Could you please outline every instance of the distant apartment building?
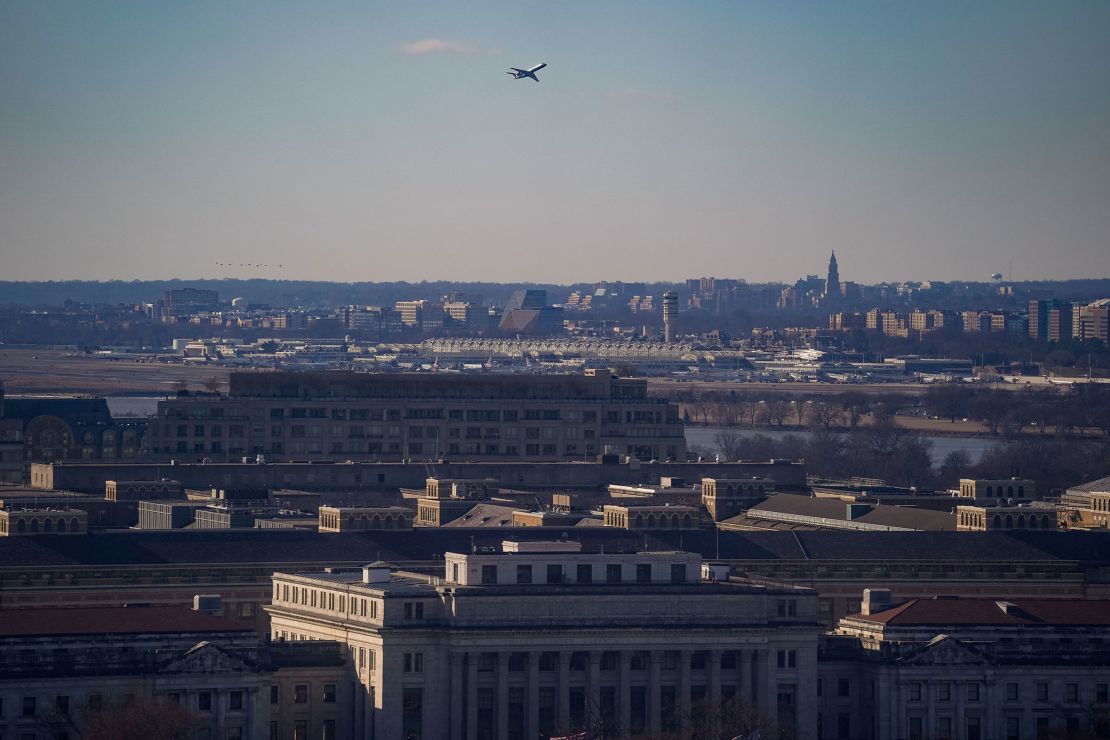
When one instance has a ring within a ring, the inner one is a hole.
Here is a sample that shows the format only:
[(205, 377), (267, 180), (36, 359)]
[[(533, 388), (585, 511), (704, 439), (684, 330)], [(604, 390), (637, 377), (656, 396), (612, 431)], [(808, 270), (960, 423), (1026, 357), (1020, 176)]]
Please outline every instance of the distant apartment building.
[(829, 315), (829, 329), (833, 331), (849, 331), (849, 330), (866, 328), (866, 317), (862, 314), (857, 312), (851, 313), (840, 312)]
[(1072, 335), (1074, 339), (1085, 340), (1095, 340), (1110, 344), (1110, 298), (1097, 300), (1085, 306), (1076, 306), (1073, 310)]
[(963, 331), (969, 333), (986, 333), (991, 331), (991, 317), (990, 312), (969, 310), (961, 312), (960, 317)]
[(395, 571), (379, 562), (354, 572), (275, 573), (270, 613), (272, 641), (341, 641), (348, 645), (366, 705), (351, 707), (359, 737), (477, 740), (484, 738), (535, 738), (580, 732), (599, 737), (652, 736), (689, 729), (724, 706), (740, 707), (766, 737), (817, 738), (816, 717), (808, 697), (815, 696), (818, 627), (812, 591), (703, 580), (701, 557), (687, 552), (587, 553), (574, 541), (503, 542), (501, 549), (446, 553), (438, 578)]
[(581, 376), (496, 376), (393, 374), (379, 375), (338, 372), (306, 373), (232, 373), (228, 396), (181, 396), (159, 402), (158, 416), (149, 428), (147, 450), (154, 456), (184, 460), (231, 460), (247, 455), (265, 455), (270, 459), (430, 460), (443, 458), (500, 461), (528, 461), (580, 459), (612, 451), (645, 459), (684, 459), (685, 451), (684, 431), (677, 405), (647, 396), (645, 380), (613, 378), (608, 372), (587, 371)]
[(164, 297), (164, 315), (176, 317), (182, 317), (197, 313), (217, 310), (220, 306), (219, 299), (217, 291), (188, 288), (165, 290)]
[(1034, 300), (1029, 301), (1028, 320), (1028, 335), (1035, 340), (1057, 342), (1070, 337), (1072, 307), (1071, 303), (1054, 299)]

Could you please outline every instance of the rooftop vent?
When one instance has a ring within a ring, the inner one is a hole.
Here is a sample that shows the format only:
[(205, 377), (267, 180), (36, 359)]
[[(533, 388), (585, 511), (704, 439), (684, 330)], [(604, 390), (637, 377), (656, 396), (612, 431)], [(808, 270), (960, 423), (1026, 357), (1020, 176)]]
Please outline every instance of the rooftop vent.
[(390, 568), (384, 565), (371, 564), (362, 567), (362, 582), (367, 584), (372, 583), (382, 583), (389, 582), (390, 578)]
[(222, 602), (222, 596), (219, 594), (196, 594), (193, 600), (193, 610), (215, 616), (224, 616), (224, 608)]

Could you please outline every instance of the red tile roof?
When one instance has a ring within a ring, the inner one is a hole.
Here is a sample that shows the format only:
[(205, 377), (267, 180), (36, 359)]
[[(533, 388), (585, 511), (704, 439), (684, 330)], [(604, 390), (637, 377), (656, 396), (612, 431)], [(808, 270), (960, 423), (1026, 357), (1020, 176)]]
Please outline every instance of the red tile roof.
[(170, 633), (217, 632), (253, 632), (252, 626), (224, 617), (217, 617), (182, 606), (151, 606), (147, 607), (108, 607), (0, 610), (0, 638), (21, 636)]
[[(1041, 624), (1059, 626), (1110, 626), (1110, 600), (1046, 599), (1023, 599), (995, 600), (989, 599), (941, 598), (937, 599), (913, 599), (886, 610), (869, 615), (850, 615), (854, 619), (896, 626), (990, 625), (995, 626)], [(1015, 607), (1005, 612), (999, 603), (1010, 603)]]

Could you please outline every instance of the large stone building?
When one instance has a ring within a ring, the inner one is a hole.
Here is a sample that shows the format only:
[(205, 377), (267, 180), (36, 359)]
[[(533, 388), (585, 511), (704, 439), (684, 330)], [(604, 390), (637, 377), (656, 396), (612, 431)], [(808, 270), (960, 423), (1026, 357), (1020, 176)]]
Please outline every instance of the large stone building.
[(964, 598), (892, 600), (888, 591), (866, 591), (860, 612), (841, 619), (835, 635), (823, 641), (819, 667), (821, 686), (817, 699), (823, 737), (844, 740), (925, 740), (933, 737), (966, 740), (1021, 740), (1110, 737), (1110, 654), (1105, 639), (1110, 630), (1110, 601)]
[(132, 736), (120, 731), (124, 727), (144, 726), (150, 740), (161, 738), (160, 729), (186, 732), (175, 736), (219, 740), (353, 740), (349, 708), (355, 704), (350, 664), (344, 645), (333, 643), (266, 644), (254, 630), (218, 615), (218, 601), (197, 599), (202, 608), (137, 606), (102, 608), (0, 610), (0, 737), (16, 740)]
[(32, 464), (66, 460), (79, 461), (116, 461), (133, 460), (138, 457), (145, 422), (114, 420), (104, 398), (5, 398), (3, 387), (0, 383), (0, 482), (21, 483), (26, 481)]
[(497, 551), (447, 552), (440, 578), (391, 571), (387, 564), (374, 564), (359, 571), (276, 573), (273, 582), (270, 635), (277, 640), (336, 640), (348, 643), (367, 699), (367, 708), (355, 707), (351, 715), (368, 723), (354, 728), (363, 735), (386, 739), (537, 738), (561, 732), (594, 731), (610, 737), (691, 729), (697, 722), (732, 722), (713, 708), (744, 706), (744, 732), (782, 730), (782, 737), (816, 738), (816, 722), (810, 697), (815, 694), (817, 626), (812, 592), (803, 589), (754, 587), (701, 581), (701, 557), (683, 552), (584, 553), (577, 542), (506, 542)]
[(608, 371), (587, 370), (583, 375), (563, 376), (520, 375), (489, 377), (465, 375), (268, 372), (231, 374), (229, 395), (200, 394), (161, 401), (145, 443), (148, 454), (165, 459), (224, 461), (259, 455), (278, 460), (579, 460), (611, 451), (644, 459), (685, 459), (684, 427), (675, 404), (646, 396), (646, 381), (611, 377)]

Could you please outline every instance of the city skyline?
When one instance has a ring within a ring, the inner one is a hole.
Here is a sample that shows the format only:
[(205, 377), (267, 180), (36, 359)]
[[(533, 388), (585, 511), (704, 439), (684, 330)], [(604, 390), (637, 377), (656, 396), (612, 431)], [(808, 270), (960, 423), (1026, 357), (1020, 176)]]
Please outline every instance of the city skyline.
[[(657, 282), (697, 274), (742, 276), (756, 283), (821, 273), (834, 248), (847, 281), (985, 280), (996, 271), (1020, 281), (1105, 276), (1110, 106), (1099, 92), (1110, 77), (1110, 9), (1103, 4), (990, 3), (918, 7), (864, 3), (675, 7), (664, 5), (519, 4), (463, 10), (448, 5), (364, 6), (340, 3), (312, 12), (295, 5), (236, 6), (8, 5), (0, 10), (0, 91), (10, 103), (0, 113), (0, 217), (6, 226), (0, 245), (7, 279), (259, 278), (378, 281), (437, 279), (572, 283), (586, 273)], [(509, 85), (505, 68), (548, 61), (542, 84)], [(254, 270), (222, 267), (226, 263), (285, 265)]]

